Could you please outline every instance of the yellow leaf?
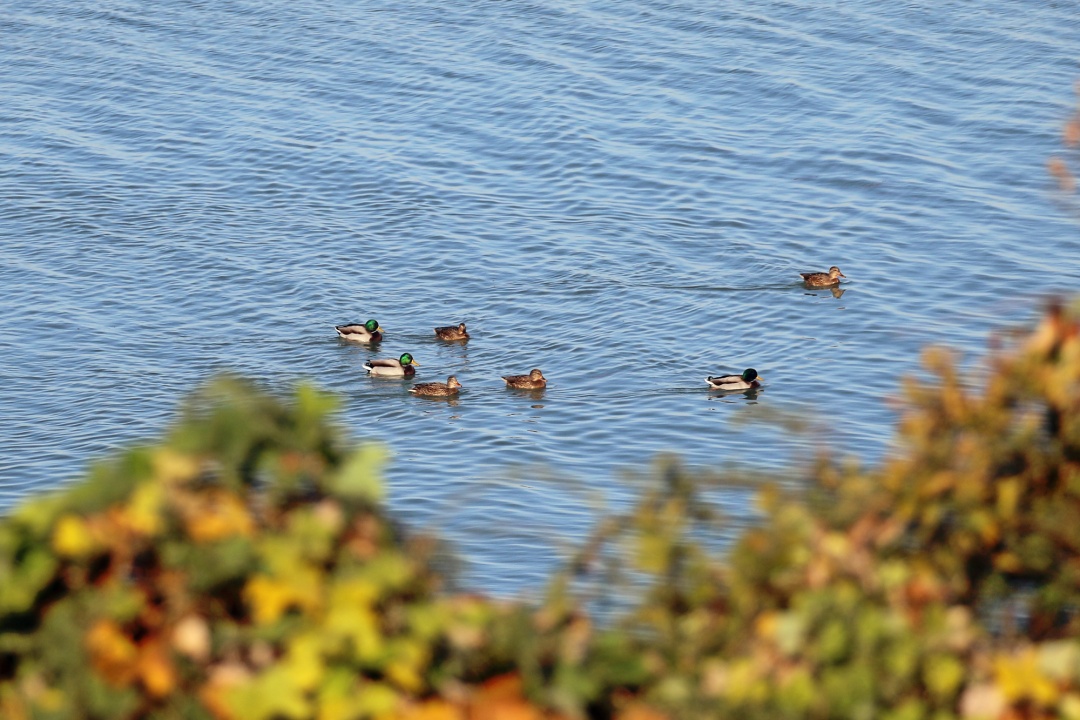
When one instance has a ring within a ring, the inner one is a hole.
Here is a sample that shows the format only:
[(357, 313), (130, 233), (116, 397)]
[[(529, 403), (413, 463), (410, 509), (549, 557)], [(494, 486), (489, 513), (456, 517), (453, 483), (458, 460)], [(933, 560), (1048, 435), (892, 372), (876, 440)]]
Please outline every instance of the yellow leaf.
[(994, 487), (997, 493), (997, 510), (1000, 515), (1007, 519), (1011, 519), (1015, 514), (1023, 488), (1023, 484), (1020, 478), (1013, 478), (996, 481)]
[(1080, 669), (1080, 644), (1073, 640), (1060, 641), (1043, 643), (1038, 649), (1038, 664), (1041, 671), (1050, 677), (1060, 681), (1067, 681), (1072, 680)]
[(245, 596), (251, 608), (252, 615), (256, 624), (263, 625), (272, 623), (278, 619), (292, 603), (292, 593), (286, 584), (263, 575), (258, 575), (250, 580), (245, 589)]
[(637, 539), (637, 551), (635, 558), (638, 568), (644, 572), (658, 574), (663, 572), (666, 568), (670, 559), (670, 540), (661, 534), (645, 533), (639, 535)]
[(287, 610), (294, 607), (309, 613), (318, 611), (322, 604), (324, 579), (321, 572), (309, 566), (302, 565), (297, 567), (285, 578), (279, 578), (266, 575), (257, 575), (249, 581), (245, 589), (245, 595), (251, 607), (253, 617), (257, 624), (268, 624), (274, 622)]
[(154, 536), (162, 531), (164, 524), (161, 514), (161, 509), (164, 499), (164, 490), (162, 485), (154, 482), (146, 482), (137, 487), (127, 505), (127, 526), (137, 533), (144, 536)]
[(759, 614), (754, 623), (755, 632), (759, 637), (771, 639), (775, 635), (779, 618), (777, 612), (773, 611), (767, 611)]
[(356, 697), (356, 709), (360, 715), (369, 715), (391, 717), (398, 707), (400, 700), (398, 694), (388, 686), (382, 683), (370, 682), (361, 686)]
[(416, 665), (402, 660), (396, 660), (388, 663), (385, 669), (385, 673), (388, 679), (403, 690), (413, 693), (417, 692), (423, 687), (424, 683)]
[(53, 532), (52, 541), (53, 548), (60, 556), (77, 558), (87, 556), (98, 550), (99, 546), (85, 521), (79, 516), (68, 514), (61, 517), (57, 522)]
[(320, 635), (308, 632), (295, 637), (290, 641), (284, 665), (297, 688), (303, 691), (309, 691), (313, 689), (321, 682), (324, 672), (324, 665), (321, 648), (322, 642)]
[(155, 479), (161, 483), (167, 485), (177, 481), (182, 482), (198, 476), (199, 472), (199, 465), (196, 459), (188, 455), (165, 448), (154, 453), (153, 460)]
[(994, 676), (1000, 689), (1008, 701), (1013, 703), (1028, 700), (1046, 706), (1053, 704), (1057, 699), (1059, 693), (1057, 685), (1041, 671), (1037, 652), (1032, 647), (1011, 655), (1003, 655), (996, 658), (994, 664)]
[(1014, 553), (1007, 551), (996, 554), (993, 557), (994, 567), (1001, 572), (1016, 572), (1022, 569), (1023, 564), (1019, 557)]
[(960, 687), (964, 679), (966, 667), (953, 655), (933, 655), (926, 660), (923, 673), (923, 679), (932, 695), (939, 700), (947, 700), (953, 697)]
[(1065, 720), (1080, 720), (1080, 697), (1075, 694), (1070, 694), (1063, 697), (1059, 706), (1061, 717)]

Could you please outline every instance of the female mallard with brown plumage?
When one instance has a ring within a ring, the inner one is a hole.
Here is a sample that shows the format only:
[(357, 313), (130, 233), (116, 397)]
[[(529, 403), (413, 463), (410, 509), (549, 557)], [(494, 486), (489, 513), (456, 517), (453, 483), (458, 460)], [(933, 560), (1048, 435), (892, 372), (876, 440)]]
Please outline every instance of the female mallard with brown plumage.
[(846, 277), (837, 266), (832, 266), (827, 273), (820, 272), (800, 273), (804, 283), (807, 287), (816, 288), (826, 288), (838, 285), (840, 281), (839, 277)]
[(435, 327), (434, 331), (438, 339), (442, 340), (451, 341), (468, 340), (469, 338), (465, 323), (461, 322), (456, 326)]
[(377, 320), (373, 319), (369, 319), (366, 323), (360, 324), (347, 324), (335, 327), (340, 337), (347, 340), (361, 342), (377, 342), (382, 340), (381, 328)]
[(363, 366), (370, 375), (388, 377), (406, 377), (415, 375), (415, 367), (420, 364), (413, 359), (410, 353), (404, 353), (397, 359), (376, 359), (365, 362)]
[(759, 375), (755, 369), (748, 368), (740, 375), (711, 376), (706, 378), (706, 382), (710, 385), (710, 389), (715, 390), (747, 390), (757, 388), (761, 386), (760, 380), (765, 379)]
[(462, 386), (454, 375), (448, 376), (447, 383), (435, 382), (419, 383), (412, 386), (408, 392), (418, 395), (433, 397), (445, 397), (456, 395)]
[(528, 375), (502, 376), (508, 387), (519, 389), (541, 389), (546, 387), (546, 381), (540, 369), (533, 369)]

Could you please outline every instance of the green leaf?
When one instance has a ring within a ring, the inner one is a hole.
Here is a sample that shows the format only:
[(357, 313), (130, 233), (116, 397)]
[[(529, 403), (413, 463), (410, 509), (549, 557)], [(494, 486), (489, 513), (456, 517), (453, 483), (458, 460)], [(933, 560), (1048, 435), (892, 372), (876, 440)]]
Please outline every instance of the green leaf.
[(357, 501), (370, 504), (375, 504), (381, 501), (383, 496), (383, 488), (381, 480), (381, 470), (390, 455), (382, 445), (369, 443), (361, 446), (348, 457), (338, 471), (328, 479), (328, 489), (330, 493), (345, 500)]

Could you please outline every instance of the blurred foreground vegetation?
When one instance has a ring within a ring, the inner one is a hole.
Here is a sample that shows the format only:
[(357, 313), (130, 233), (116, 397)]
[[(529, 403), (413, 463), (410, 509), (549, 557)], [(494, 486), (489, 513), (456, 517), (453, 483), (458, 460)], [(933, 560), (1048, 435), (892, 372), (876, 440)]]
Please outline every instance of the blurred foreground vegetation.
[[(1080, 718), (1080, 329), (1075, 318), (1054, 307), (1031, 334), (998, 341), (978, 382), (962, 380), (949, 353), (931, 350), (925, 357), (928, 381), (906, 381), (896, 457), (869, 471), (821, 460), (800, 492), (769, 488), (761, 492), (762, 521), (722, 556), (701, 542), (714, 520), (695, 477), (673, 465), (663, 470), (630, 513), (605, 519), (536, 608), (445, 591), (432, 542), (400, 534), (380, 507), (382, 451), (374, 445), (352, 450), (328, 419), (334, 399), (305, 386), (284, 402), (235, 379), (222, 379), (190, 398), (174, 430), (156, 447), (137, 449), (93, 469), (85, 481), (61, 493), (28, 502), (0, 522), (0, 718), (319, 718), (497, 719), (580, 718)], [(618, 621), (598, 627), (572, 590), (607, 561), (628, 564), (645, 585)]]

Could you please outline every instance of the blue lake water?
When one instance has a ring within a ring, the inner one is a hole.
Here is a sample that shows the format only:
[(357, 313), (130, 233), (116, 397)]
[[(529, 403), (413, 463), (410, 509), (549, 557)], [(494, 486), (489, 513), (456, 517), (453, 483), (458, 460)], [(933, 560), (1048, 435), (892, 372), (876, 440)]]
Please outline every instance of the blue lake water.
[[(183, 395), (221, 369), (235, 370), (279, 390), (304, 377), (344, 396), (341, 418), (355, 437), (383, 440), (395, 454), (387, 473), (391, 508), (408, 526), (438, 531), (465, 559), (464, 584), (502, 594), (528, 592), (596, 517), (593, 494), (624, 507), (636, 492), (624, 476), (670, 450), (694, 466), (740, 465), (789, 473), (825, 447), (873, 464), (888, 452), (895, 416), (888, 404), (928, 343), (947, 343), (975, 362), (991, 333), (1033, 320), (1048, 294), (1080, 289), (1080, 221), (1044, 170), (1075, 102), (1071, 84), (1080, 73), (1080, 9), (1075, 3), (675, 2), (658, 0), (409, 2), (6, 0), (0, 23), (0, 508), (77, 478), (91, 460), (162, 432)], [(457, 376), (465, 387), (456, 403), (414, 397), (404, 383), (366, 378), (363, 361), (406, 351), (420, 362), (418, 381)], [(756, 397), (709, 394), (703, 377), (754, 366), (767, 381)], [(332, 326), (373, 317), (387, 329), (378, 351), (338, 340)], [(835, 264), (848, 276), (842, 296), (802, 288), (796, 273)], [(541, 368), (551, 383), (540, 397), (506, 390), (498, 376)], [(473, 337), (466, 345), (438, 343), (431, 328), (465, 321)], [(748, 494), (725, 493), (733, 529), (752, 515)], [(805, 420), (810, 430), (792, 435), (777, 418)]]

